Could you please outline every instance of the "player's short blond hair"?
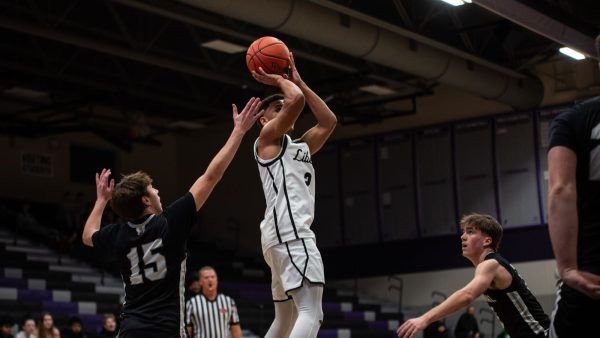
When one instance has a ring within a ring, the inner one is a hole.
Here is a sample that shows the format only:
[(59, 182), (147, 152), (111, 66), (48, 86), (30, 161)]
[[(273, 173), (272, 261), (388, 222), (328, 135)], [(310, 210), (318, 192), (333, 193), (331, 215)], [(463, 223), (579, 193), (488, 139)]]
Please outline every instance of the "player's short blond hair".
[(472, 227), (479, 230), (484, 234), (492, 238), (492, 242), (490, 247), (496, 251), (498, 250), (503, 234), (502, 226), (498, 223), (496, 219), (489, 215), (472, 213), (463, 217), (460, 222), (461, 229), (465, 229), (467, 227)]

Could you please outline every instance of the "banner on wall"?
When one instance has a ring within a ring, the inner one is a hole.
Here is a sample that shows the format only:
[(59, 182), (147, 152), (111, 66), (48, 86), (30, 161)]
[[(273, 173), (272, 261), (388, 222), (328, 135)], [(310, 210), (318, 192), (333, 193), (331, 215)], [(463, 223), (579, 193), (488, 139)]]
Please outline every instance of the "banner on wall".
[(22, 152), (21, 157), (21, 170), (24, 175), (40, 176), (47, 177), (53, 177), (52, 166), (52, 155), (50, 154), (34, 152)]

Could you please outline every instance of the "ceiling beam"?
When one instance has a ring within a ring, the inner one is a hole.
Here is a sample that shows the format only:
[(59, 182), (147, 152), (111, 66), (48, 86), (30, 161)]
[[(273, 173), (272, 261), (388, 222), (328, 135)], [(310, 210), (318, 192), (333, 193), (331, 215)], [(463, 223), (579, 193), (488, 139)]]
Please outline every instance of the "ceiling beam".
[(569, 47), (585, 54), (589, 57), (598, 59), (594, 47), (594, 40), (593, 38), (526, 5), (516, 0), (505, 0), (501, 1), (493, 0), (473, 0), (474, 3), (500, 16), (562, 45)]
[[(113, 83), (65, 74), (58, 74), (55, 72), (13, 62), (0, 59), (0, 69), (5, 68), (33, 75), (65, 82), (94, 89), (97, 90), (110, 93), (115, 93), (122, 90)], [(170, 106), (174, 108), (178, 108), (187, 112), (212, 116), (219, 116), (225, 110), (222, 108), (208, 107), (206, 104), (194, 103), (174, 97), (168, 97), (164, 95), (156, 95), (151, 92), (132, 88), (126, 90), (129, 95), (138, 99), (141, 99), (147, 102), (153, 102)], [(172, 115), (175, 112), (167, 112)]]
[(11, 30), (35, 36), (64, 43), (110, 55), (116, 56), (159, 67), (182, 73), (196, 76), (218, 82), (240, 87), (250, 88), (261, 91), (264, 88), (254, 81), (250, 81), (240, 78), (233, 77), (223, 73), (200, 68), (193, 65), (170, 59), (134, 50), (91, 38), (60, 31), (30, 23), (17, 20), (4, 16), (0, 16), (0, 27)]
[[(133, 8), (160, 16), (195, 27), (201, 28), (232, 37), (250, 43), (257, 39), (256, 35), (249, 34), (242, 31), (225, 27), (196, 18), (190, 15), (180, 13), (174, 10), (172, 3), (170, 8), (164, 8), (156, 4), (137, 0), (110, 0), (121, 5)], [(300, 58), (321, 64), (332, 68), (351, 73), (358, 73), (364, 71), (357, 67), (316, 55), (312, 53), (300, 50), (294, 50), (295, 57)], [(412, 86), (411, 84), (402, 82), (395, 80), (390, 77), (377, 74), (368, 74), (367, 77), (375, 81), (382, 81), (393, 87)]]

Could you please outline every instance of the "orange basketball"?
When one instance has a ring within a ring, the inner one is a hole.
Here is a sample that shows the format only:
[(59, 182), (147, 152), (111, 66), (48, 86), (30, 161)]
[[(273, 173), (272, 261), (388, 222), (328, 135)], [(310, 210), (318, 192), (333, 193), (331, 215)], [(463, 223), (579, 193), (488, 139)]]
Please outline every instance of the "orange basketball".
[(278, 74), (280, 75), (287, 72), (290, 63), (289, 56), (289, 51), (286, 45), (280, 40), (274, 37), (269, 36), (265, 36), (254, 41), (249, 47), (246, 56), (246, 62), (247, 66), (250, 71), (257, 71), (259, 67), (262, 67), (265, 72), (272, 74)]

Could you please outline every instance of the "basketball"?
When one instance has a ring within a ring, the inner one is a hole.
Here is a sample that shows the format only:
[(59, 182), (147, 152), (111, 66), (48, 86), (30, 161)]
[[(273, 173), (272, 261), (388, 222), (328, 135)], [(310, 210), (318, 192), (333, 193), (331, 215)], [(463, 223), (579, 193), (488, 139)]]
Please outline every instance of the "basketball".
[(250, 71), (257, 71), (259, 67), (262, 67), (265, 72), (272, 74), (277, 74), (281, 75), (286, 72), (290, 64), (289, 55), (289, 51), (286, 45), (280, 40), (274, 37), (266, 36), (254, 41), (249, 47), (246, 56), (246, 62), (247, 66)]

